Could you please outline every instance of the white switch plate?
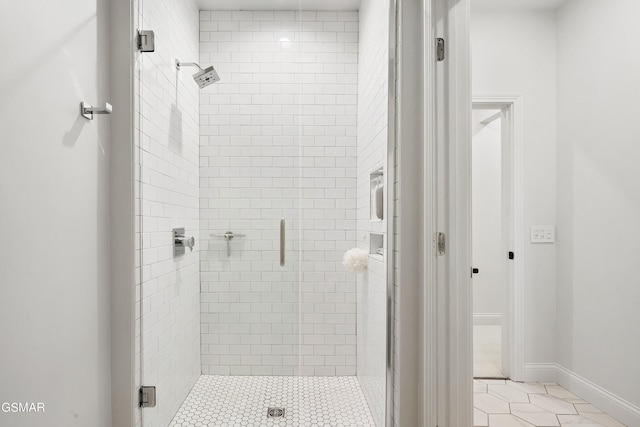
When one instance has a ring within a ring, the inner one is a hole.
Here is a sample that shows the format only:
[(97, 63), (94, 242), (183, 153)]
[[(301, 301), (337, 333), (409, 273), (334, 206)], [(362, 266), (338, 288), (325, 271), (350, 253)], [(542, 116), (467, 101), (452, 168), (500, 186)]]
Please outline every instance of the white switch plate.
[(555, 243), (555, 231), (554, 226), (531, 226), (530, 243)]

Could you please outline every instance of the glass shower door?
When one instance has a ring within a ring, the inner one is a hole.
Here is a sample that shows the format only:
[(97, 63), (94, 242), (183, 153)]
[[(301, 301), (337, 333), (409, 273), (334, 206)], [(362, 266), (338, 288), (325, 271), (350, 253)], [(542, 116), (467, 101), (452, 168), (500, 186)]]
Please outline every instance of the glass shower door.
[(138, 380), (140, 386), (156, 387), (155, 406), (140, 408), (141, 425), (167, 427), (201, 373), (200, 338), (200, 254), (203, 244), (200, 228), (200, 153), (199, 106), (200, 90), (192, 75), (199, 71), (197, 67), (183, 64), (178, 71), (176, 61), (190, 63), (199, 61), (198, 9), (193, 3), (158, 0), (140, 0), (135, 6), (138, 29), (154, 31), (155, 37), (155, 52), (136, 52), (136, 107), (138, 179), (137, 183), (139, 256), (139, 313), (136, 344), (140, 362)]
[[(138, 28), (155, 31), (155, 52), (137, 53), (137, 146), (140, 174), (136, 189), (139, 202), (139, 334), (137, 342), (140, 358), (139, 385), (155, 387), (155, 406), (140, 409), (141, 425), (167, 427), (191, 390), (207, 396), (207, 389), (227, 386), (247, 393), (273, 386), (288, 389), (272, 403), (290, 409), (297, 406), (297, 376), (300, 372), (300, 221), (300, 93), (298, 40), (299, 14), (293, 11), (262, 21), (262, 13), (242, 11), (197, 11), (195, 3), (146, 0), (137, 4)], [(213, 65), (221, 81), (200, 89), (192, 74)], [(192, 249), (175, 241), (187, 243), (192, 236), (196, 242)], [(266, 375), (273, 378), (266, 383), (259, 380)]]
[[(386, 166), (386, 86), (372, 86), (364, 99), (377, 106), (365, 134), (366, 146), (358, 147), (359, 47), (359, 11), (277, 10), (197, 10), (195, 3), (147, 0), (137, 4), (139, 28), (155, 31), (155, 52), (137, 54), (138, 195), (139, 203), (139, 385), (156, 386), (156, 406), (142, 408), (139, 414), (144, 427), (223, 422), (233, 425), (261, 422), (268, 417), (280, 417), (294, 425), (309, 425), (321, 419), (334, 424), (384, 426), (386, 333), (386, 219), (369, 217), (372, 175), (380, 185)], [(357, 247), (363, 248), (370, 270), (358, 273), (347, 271), (342, 263), (345, 252)], [(368, 56), (367, 68), (378, 70), (367, 79), (373, 84), (387, 78), (378, 56)], [(211, 65), (221, 80), (199, 88), (200, 75), (212, 75)], [(383, 8), (375, 16), (388, 18)], [(193, 248), (184, 245), (194, 236)]]

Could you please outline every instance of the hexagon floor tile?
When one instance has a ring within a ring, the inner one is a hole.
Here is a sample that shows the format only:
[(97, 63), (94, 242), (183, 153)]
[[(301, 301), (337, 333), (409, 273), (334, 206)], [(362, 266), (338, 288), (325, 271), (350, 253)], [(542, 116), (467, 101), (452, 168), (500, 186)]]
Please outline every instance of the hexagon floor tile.
[[(356, 377), (237, 376), (223, 376), (203, 375), (198, 380), (172, 421), (169, 427), (210, 427), (214, 426), (243, 427), (275, 427), (288, 426), (331, 427), (376, 427), (362, 391)], [(284, 418), (268, 418), (267, 414), (270, 407), (285, 408)]]
[(556, 426), (565, 427), (581, 426), (590, 427), (623, 427), (625, 426), (559, 385), (547, 383), (537, 383), (533, 384), (517, 383), (507, 380), (481, 380), (474, 380), (474, 421), (475, 427), (487, 426), (492, 427), (519, 427), (524, 426), (547, 427)]

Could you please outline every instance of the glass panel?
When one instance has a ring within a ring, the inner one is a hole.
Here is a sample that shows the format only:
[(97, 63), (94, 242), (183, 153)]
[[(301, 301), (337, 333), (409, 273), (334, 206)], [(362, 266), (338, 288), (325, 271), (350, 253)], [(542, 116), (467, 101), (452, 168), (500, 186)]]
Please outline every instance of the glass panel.
[[(292, 10), (258, 10), (197, 10), (193, 3), (146, 0), (139, 4), (140, 28), (155, 31), (155, 52), (137, 54), (140, 179), (139, 183), (141, 243), (140, 384), (157, 387), (157, 407), (141, 409), (142, 426), (168, 426), (172, 419), (235, 422), (266, 419), (270, 407), (285, 409), (285, 419), (293, 419), (295, 425), (310, 425), (313, 419), (344, 425), (384, 425), (386, 358), (386, 178), (388, 79), (388, 2), (365, 1), (360, 11), (308, 10), (301, 6)], [(184, 228), (184, 238), (195, 236), (194, 250), (174, 256), (174, 228)], [(192, 77), (212, 76), (211, 65), (221, 80), (200, 89)], [(360, 50), (360, 34), (366, 40), (365, 51)], [(358, 269), (366, 261), (368, 270)]]
[[(199, 69), (194, 66), (185, 66), (178, 70), (175, 61), (197, 62), (199, 57), (198, 10), (193, 2), (183, 1), (144, 0), (139, 3), (139, 29), (152, 30), (155, 34), (155, 52), (137, 53), (139, 78), (139, 121), (138, 144), (140, 166), (141, 234), (141, 311), (140, 330), (141, 384), (147, 386), (155, 386), (157, 391), (157, 406), (142, 409), (142, 426), (167, 426), (200, 375), (200, 252), (204, 245), (200, 231), (200, 185), (199, 88), (191, 76)], [(186, 242), (191, 237), (196, 238), (193, 250), (183, 246), (183, 254), (174, 256), (174, 229), (183, 229)]]
[[(202, 361), (204, 374), (229, 375), (293, 375), (298, 373), (299, 339), (299, 247), (300, 167), (299, 44), (297, 38), (299, 24), (296, 12), (252, 11), (201, 11), (200, 18), (202, 37), (200, 57), (203, 62), (214, 65), (220, 74), (222, 81), (201, 91), (201, 170), (201, 221), (203, 241), (201, 256), (202, 282), (201, 308), (202, 312)], [(224, 238), (226, 232), (232, 232), (237, 237)]]

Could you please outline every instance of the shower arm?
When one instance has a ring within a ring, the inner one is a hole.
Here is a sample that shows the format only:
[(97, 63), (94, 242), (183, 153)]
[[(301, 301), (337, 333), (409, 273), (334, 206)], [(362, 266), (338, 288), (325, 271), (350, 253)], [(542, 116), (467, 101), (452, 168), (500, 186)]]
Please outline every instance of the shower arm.
[(198, 68), (202, 71), (203, 71), (203, 68), (198, 64), (194, 62), (180, 62), (180, 61), (176, 59), (176, 67), (179, 71), (181, 67), (194, 66)]

